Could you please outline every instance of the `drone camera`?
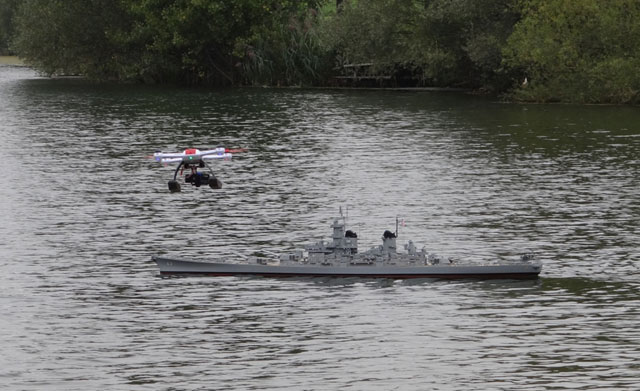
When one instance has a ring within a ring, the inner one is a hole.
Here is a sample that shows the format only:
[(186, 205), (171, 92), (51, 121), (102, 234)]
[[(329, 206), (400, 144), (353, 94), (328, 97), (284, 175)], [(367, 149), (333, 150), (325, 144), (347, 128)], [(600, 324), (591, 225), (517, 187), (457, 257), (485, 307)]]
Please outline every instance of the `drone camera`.
[(185, 181), (186, 183), (190, 183), (194, 186), (199, 187), (204, 184), (208, 184), (210, 175), (206, 173), (203, 173), (198, 172), (194, 173), (185, 175)]

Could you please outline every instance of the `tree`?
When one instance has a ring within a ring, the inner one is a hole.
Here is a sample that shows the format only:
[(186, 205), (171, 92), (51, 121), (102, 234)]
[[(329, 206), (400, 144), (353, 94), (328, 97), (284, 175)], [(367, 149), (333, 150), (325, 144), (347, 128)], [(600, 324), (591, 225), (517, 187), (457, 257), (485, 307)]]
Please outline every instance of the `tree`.
[(135, 21), (128, 42), (138, 48), (141, 54), (137, 60), (139, 74), (146, 80), (180, 82), (192, 84), (216, 84), (221, 85), (234, 83), (234, 67), (232, 55), (235, 40), (249, 33), (251, 25), (263, 16), (263, 10), (255, 1), (247, 0), (229, 2), (220, 0), (212, 1), (182, 0), (171, 1), (161, 0), (129, 1), (129, 10)]
[(640, 87), (640, 76), (637, 72), (640, 61), (640, 3), (634, 0), (612, 0), (604, 2), (593, 0), (572, 1), (568, 0), (531, 0), (523, 4), (523, 18), (517, 25), (504, 50), (505, 66), (518, 70), (521, 78), (527, 77), (528, 83), (526, 88), (516, 88), (512, 96), (517, 99), (541, 101), (603, 102), (618, 103), (638, 102)]
[(502, 59), (502, 50), (516, 23), (520, 17), (519, 11), (514, 0), (487, 0), (483, 1), (469, 0), (439, 0), (430, 2), (427, 12), (425, 35), (434, 36), (441, 47), (456, 59), (457, 78), (475, 88), (483, 88), (494, 92), (503, 90), (509, 86), (503, 82), (505, 75), (501, 67)]
[(11, 42), (13, 38), (14, 28), (13, 18), (20, 0), (0, 0), (0, 55), (7, 54), (12, 54), (11, 47)]
[[(73, 73), (87, 76), (94, 79), (112, 79), (150, 82), (219, 85), (235, 85), (247, 72), (242, 63), (250, 46), (271, 44), (283, 46), (284, 50), (300, 52), (305, 46), (295, 42), (281, 42), (290, 38), (287, 34), (269, 36), (269, 32), (281, 30), (292, 14), (300, 15), (301, 10), (317, 6), (317, 1), (280, 0), (268, 3), (255, 0), (24, 0), (17, 15), (16, 48), (28, 63), (47, 74)], [(303, 33), (302, 37), (311, 49), (313, 40)], [(286, 77), (285, 81), (290, 83), (297, 77)], [(310, 65), (297, 62), (295, 66)], [(288, 56), (294, 60), (300, 56)]]
[(34, 67), (46, 74), (80, 74), (99, 79), (118, 77), (118, 73), (115, 64), (115, 54), (119, 49), (112, 41), (110, 37), (127, 16), (123, 11), (118, 1), (103, 0), (24, 0), (18, 9), (15, 20), (16, 32), (14, 43), (17, 53)]
[(411, 38), (417, 27), (418, 21), (416, 17), (419, 7), (414, 0), (384, 0), (382, 1), (343, 1), (337, 8), (329, 9), (323, 19), (322, 30), (322, 43), (327, 51), (335, 51), (341, 63), (368, 63), (373, 62), (378, 69), (383, 70), (396, 64), (411, 63), (413, 59), (410, 52)]
[(505, 88), (500, 82), (501, 50), (519, 16), (518, 9), (514, 7), (515, 0), (488, 0), (480, 2), (472, 0), (382, 0), (367, 2), (352, 0), (341, 4), (340, 11), (329, 17), (324, 27), (326, 45), (336, 50), (339, 55), (351, 62), (373, 62), (380, 67), (395, 68), (399, 66), (410, 69), (428, 85), (445, 86), (455, 85), (496, 90)]
[(241, 59), (243, 82), (247, 84), (288, 85), (306, 85), (321, 84), (325, 82), (331, 70), (332, 62), (329, 54), (320, 44), (318, 34), (318, 25), (319, 11), (300, 1), (298, 9), (292, 8), (286, 8), (275, 10), (270, 21), (252, 28), (252, 35), (245, 40), (237, 40), (235, 53)]

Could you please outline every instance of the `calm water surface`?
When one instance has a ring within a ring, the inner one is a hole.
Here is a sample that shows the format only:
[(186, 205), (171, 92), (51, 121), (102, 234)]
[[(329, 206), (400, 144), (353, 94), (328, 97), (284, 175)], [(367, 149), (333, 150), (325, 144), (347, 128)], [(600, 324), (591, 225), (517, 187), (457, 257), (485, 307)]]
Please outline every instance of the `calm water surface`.
[[(486, 98), (446, 93), (248, 89), (214, 91), (142, 86), (92, 85), (79, 80), (47, 80), (24, 68), (0, 67), (0, 215), (0, 388), (10, 390), (508, 390), (637, 390), (640, 373), (640, 250), (640, 109), (633, 107), (502, 104)], [(545, 263), (541, 279), (532, 282), (333, 279), (193, 278), (160, 278), (149, 256), (158, 254), (195, 259), (236, 261), (257, 251), (287, 251), (327, 236), (338, 207), (348, 205), (350, 227), (358, 232), (363, 247), (377, 245), (382, 231), (394, 227), (396, 215), (406, 220), (399, 235), (442, 255), (477, 259), (506, 258), (532, 248)], [(249, 152), (213, 166), (225, 185), (221, 191), (189, 188), (172, 195), (165, 189), (173, 171), (146, 158), (155, 151), (220, 146), (249, 148)]]

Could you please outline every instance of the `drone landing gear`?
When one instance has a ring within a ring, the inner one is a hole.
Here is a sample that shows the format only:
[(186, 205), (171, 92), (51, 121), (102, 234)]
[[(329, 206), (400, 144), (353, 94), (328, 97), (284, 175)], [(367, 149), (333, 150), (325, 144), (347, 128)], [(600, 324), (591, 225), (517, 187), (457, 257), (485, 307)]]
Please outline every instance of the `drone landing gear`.
[(171, 193), (178, 192), (182, 191), (181, 190), (181, 187), (178, 181), (176, 180), (172, 180), (168, 182), (168, 186)]
[(215, 189), (221, 189), (222, 187), (222, 183), (218, 178), (214, 177), (210, 177), (208, 181), (208, 184), (210, 188)]
[(204, 184), (208, 184), (211, 189), (222, 189), (222, 183), (213, 173), (210, 168), (207, 167), (211, 173), (205, 173), (197, 172), (198, 168), (205, 168), (206, 166), (204, 162), (200, 161), (198, 165), (181, 162), (176, 169), (173, 180), (169, 181), (168, 184), (169, 189), (172, 193), (181, 191), (180, 183), (176, 179), (179, 171), (182, 176), (183, 168), (191, 169), (191, 172), (185, 175), (185, 183), (190, 183), (194, 186), (199, 187)]

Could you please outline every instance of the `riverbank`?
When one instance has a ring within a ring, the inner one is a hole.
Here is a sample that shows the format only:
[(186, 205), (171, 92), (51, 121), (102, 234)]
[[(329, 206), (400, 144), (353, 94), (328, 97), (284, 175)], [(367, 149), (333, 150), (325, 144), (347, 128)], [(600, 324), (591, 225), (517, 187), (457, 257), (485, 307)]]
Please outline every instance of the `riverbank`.
[(16, 56), (0, 56), (0, 65), (19, 66), (26, 66), (25, 64), (21, 59)]

